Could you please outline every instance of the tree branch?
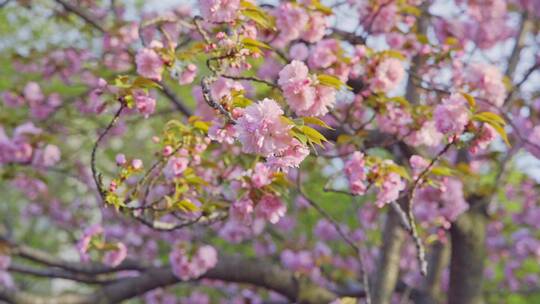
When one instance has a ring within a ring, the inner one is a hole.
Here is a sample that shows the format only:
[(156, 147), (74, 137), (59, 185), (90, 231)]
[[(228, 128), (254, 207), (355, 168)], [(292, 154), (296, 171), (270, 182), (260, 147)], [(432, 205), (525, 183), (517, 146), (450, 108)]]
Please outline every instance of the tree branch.
[[(78, 7), (71, 4), (64, 0), (54, 0), (58, 3), (67, 11), (71, 12), (78, 16), (90, 25), (102, 33), (106, 33), (106, 30), (100, 23)], [(177, 97), (172, 90), (164, 82), (160, 82), (160, 90), (173, 104), (176, 108), (178, 110), (187, 117), (192, 116), (191, 110), (186, 107)], [(128, 50), (130, 55), (134, 56), (133, 52)]]
[[(305, 278), (299, 278), (292, 272), (265, 261), (237, 256), (221, 255), (216, 266), (203, 275), (200, 279), (207, 279), (249, 284), (277, 292), (285, 296), (292, 302), (310, 304), (326, 304), (337, 298), (336, 294), (327, 289), (314, 284)], [(54, 296), (36, 295), (20, 291), (14, 291), (0, 286), (0, 299), (12, 303), (51, 303), (67, 304), (118, 303), (141, 295), (156, 288), (172, 285), (181, 281), (173, 273), (171, 268), (163, 268), (153, 267), (146, 270), (136, 277), (120, 279), (99, 289), (91, 294), (77, 294)]]

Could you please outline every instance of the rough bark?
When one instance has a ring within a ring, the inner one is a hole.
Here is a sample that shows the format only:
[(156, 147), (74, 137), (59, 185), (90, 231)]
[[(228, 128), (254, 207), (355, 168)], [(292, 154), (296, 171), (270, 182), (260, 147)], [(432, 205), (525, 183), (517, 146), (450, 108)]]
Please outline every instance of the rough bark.
[(438, 242), (432, 246), (430, 255), (429, 256), (429, 270), (427, 275), (424, 279), (422, 289), (418, 294), (417, 300), (416, 298), (414, 303), (421, 304), (434, 304), (443, 302), (443, 295), (441, 292), (441, 280), (443, 271), (448, 265), (450, 254), (450, 244)]
[(372, 293), (373, 293), (373, 298), (372, 300), (374, 304), (381, 304), (390, 303), (391, 298), (397, 283), (399, 272), (399, 264), (401, 249), (405, 239), (405, 231), (401, 228), (399, 216), (397, 214), (394, 210), (389, 210), (383, 234), (383, 245), (381, 249), (381, 253), (377, 265), (377, 273)]
[(462, 215), (452, 226), (450, 230), (451, 236), (451, 246), (450, 287), (448, 295), (448, 304), (484, 304), (482, 288), (483, 284), (484, 261), (486, 256), (485, 243), (487, 218), (484, 212), (477, 206), (473, 206), (470, 210)]
[[(283, 295), (293, 302), (303, 304), (326, 304), (339, 297), (329, 290), (314, 284), (305, 278), (297, 278), (292, 271), (284, 269), (269, 262), (256, 259), (251, 259), (239, 256), (220, 256), (218, 264), (202, 276), (202, 278), (222, 281), (248, 284), (274, 291)], [(32, 304), (47, 304), (51, 303), (66, 304), (77, 304), (118, 303), (141, 295), (156, 288), (172, 285), (181, 282), (174, 275), (170, 267), (162, 268), (152, 267), (143, 271), (137, 276), (118, 280), (99, 289), (94, 294), (69, 294), (53, 296), (38, 295), (20, 291), (9, 290), (0, 286), (0, 302), (5, 301), (9, 303)]]

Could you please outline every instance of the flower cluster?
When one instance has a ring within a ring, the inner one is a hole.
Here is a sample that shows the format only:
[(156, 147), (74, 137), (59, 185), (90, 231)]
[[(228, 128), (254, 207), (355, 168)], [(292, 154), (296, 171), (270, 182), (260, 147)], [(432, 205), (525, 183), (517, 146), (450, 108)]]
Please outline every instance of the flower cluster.
[(217, 265), (218, 259), (217, 252), (214, 247), (207, 245), (200, 246), (191, 256), (188, 252), (181, 244), (178, 245), (174, 246), (173, 250), (170, 252), (169, 259), (174, 275), (183, 281), (185, 281), (198, 278)]
[(452, 95), (442, 100), (442, 103), (436, 106), (433, 113), (436, 126), (439, 132), (444, 134), (459, 135), (465, 130), (465, 127), (469, 121), (469, 112), (467, 106), (467, 100), (460, 94), (452, 94)]
[(335, 93), (335, 89), (321, 84), (317, 84), (317, 80), (312, 77), (309, 73), (308, 67), (302, 62), (294, 59), (290, 64), (286, 65), (279, 73), (278, 83), (281, 88), (289, 106), (297, 115), (306, 116), (321, 116), (327, 114), (329, 109), (333, 107), (336, 99)]
[(26, 164), (30, 164), (36, 167), (41, 168), (52, 167), (60, 161), (61, 151), (56, 145), (43, 143), (40, 139), (36, 144), (36, 141), (43, 131), (32, 123), (29, 122), (14, 128), (12, 138), (9, 139), (1, 125), (0, 128), (0, 164), (13, 163)]
[(314, 11), (309, 12), (303, 7), (297, 4), (283, 2), (272, 12), (276, 18), (276, 27), (280, 29), (278, 37), (275, 39), (274, 44), (278, 46), (282, 46), (294, 40), (301, 39), (313, 44), (323, 38), (327, 25), (326, 16), (320, 12)]

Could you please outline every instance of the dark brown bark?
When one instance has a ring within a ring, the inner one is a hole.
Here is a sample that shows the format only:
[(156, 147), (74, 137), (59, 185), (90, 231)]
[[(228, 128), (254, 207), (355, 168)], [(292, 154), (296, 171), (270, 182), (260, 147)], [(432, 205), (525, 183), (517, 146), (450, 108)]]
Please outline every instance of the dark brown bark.
[(444, 244), (446, 243), (437, 242), (431, 247), (431, 251), (429, 255), (429, 264), (428, 273), (424, 280), (421, 290), (418, 291), (415, 303), (420, 304), (430, 304), (443, 303), (443, 294), (441, 291), (441, 280), (444, 269), (448, 266), (450, 255), (450, 243)]
[(450, 230), (451, 234), (451, 247), (450, 287), (448, 295), (448, 300), (449, 304), (480, 304), (484, 303), (482, 288), (483, 284), (484, 261), (486, 256), (485, 242), (487, 218), (484, 212), (477, 206), (473, 206), (470, 210), (462, 215), (452, 226)]
[[(266, 261), (238, 256), (228, 256), (224, 255), (219, 258), (218, 265), (204, 274), (202, 278), (248, 284), (277, 292), (288, 298), (291, 302), (303, 304), (326, 304), (336, 299), (337, 295), (325, 288), (314, 284), (306, 278), (297, 277), (294, 273)], [(43, 304), (55, 303), (60, 304), (79, 304), (118, 303), (139, 296), (154, 289), (180, 283), (179, 279), (174, 276), (170, 267), (158, 268), (154, 267), (145, 269), (138, 276), (122, 279), (98, 289), (94, 294), (84, 294), (80, 293), (60, 295), (38, 295), (20, 291), (10, 290), (0, 286), (0, 302), (4, 301), (10, 303), (32, 304), (36, 303)], [(53, 278), (55, 273), (50, 273)], [(34, 275), (42, 275), (35, 272)]]
[(391, 298), (397, 283), (399, 272), (399, 262), (401, 255), (401, 249), (405, 239), (405, 231), (401, 228), (399, 216), (397, 214), (394, 210), (389, 210), (383, 234), (383, 245), (381, 249), (381, 253), (377, 265), (377, 273), (372, 291), (374, 304), (381, 304), (390, 303)]

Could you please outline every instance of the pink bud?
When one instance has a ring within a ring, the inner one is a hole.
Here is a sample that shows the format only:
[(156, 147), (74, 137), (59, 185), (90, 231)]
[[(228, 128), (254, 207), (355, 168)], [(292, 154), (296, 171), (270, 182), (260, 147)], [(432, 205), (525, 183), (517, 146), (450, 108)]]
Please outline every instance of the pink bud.
[(163, 151), (163, 155), (165, 156), (168, 156), (172, 154), (173, 150), (173, 148), (172, 147), (168, 145), (169, 146), (164, 147)]
[(143, 163), (142, 160), (138, 159), (133, 159), (131, 165), (132, 163), (132, 167), (136, 170), (138, 170), (142, 168), (143, 167)]
[(119, 166), (123, 166), (126, 162), (126, 158), (124, 154), (117, 154), (116, 157), (116, 164)]

